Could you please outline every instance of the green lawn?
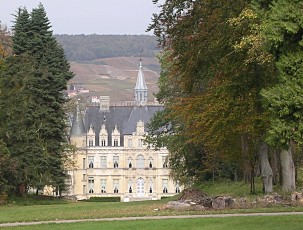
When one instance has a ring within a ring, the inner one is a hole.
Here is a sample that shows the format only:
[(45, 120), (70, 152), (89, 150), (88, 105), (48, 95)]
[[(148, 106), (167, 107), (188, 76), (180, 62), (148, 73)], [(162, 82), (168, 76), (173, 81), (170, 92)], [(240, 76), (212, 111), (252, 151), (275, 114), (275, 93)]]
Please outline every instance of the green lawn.
[[(41, 221), (49, 220), (91, 219), (111, 217), (149, 216), (158, 216), (189, 215), (219, 213), (234, 213), (267, 212), (303, 211), (303, 207), (274, 207), (270, 208), (248, 209), (237, 210), (233, 209), (229, 210), (216, 211), (212, 210), (208, 211), (184, 211), (180, 212), (168, 210), (164, 210), (163, 206), (169, 201), (166, 199), (158, 201), (130, 202), (131, 203), (109, 202), (76, 202), (59, 204), (47, 205), (17, 206), (19, 205), (8, 205), (0, 207), (0, 223), (15, 222)], [(154, 211), (154, 209), (161, 209), (158, 211)]]
[(252, 217), (236, 217), (214, 218), (184, 219), (153, 220), (120, 221), (83, 222), (79, 223), (63, 224), (51, 224), (28, 226), (2, 228), (5, 229), (36, 230), (58, 229), (62, 230), (66, 229), (81, 230), (89, 229), (124, 230), (171, 230), (169, 229), (178, 230), (224, 230), (228, 229), (237, 230), (256, 230), (254, 229), (263, 230), (301, 230), (303, 225), (303, 219), (301, 215), (297, 216), (282, 216), (274, 217), (276, 216)]

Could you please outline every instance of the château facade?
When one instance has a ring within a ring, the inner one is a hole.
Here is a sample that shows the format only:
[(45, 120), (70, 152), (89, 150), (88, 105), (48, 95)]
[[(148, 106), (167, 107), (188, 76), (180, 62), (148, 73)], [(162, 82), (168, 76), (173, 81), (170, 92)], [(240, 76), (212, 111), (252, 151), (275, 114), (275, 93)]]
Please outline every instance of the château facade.
[(170, 179), (169, 174), (169, 164), (167, 160), (168, 152), (166, 148), (157, 149), (147, 146), (144, 140), (148, 132), (146, 125), (155, 113), (163, 108), (161, 105), (147, 102), (147, 89), (143, 73), (141, 61), (135, 88), (134, 103), (126, 105), (111, 105), (110, 98), (106, 96), (100, 97), (100, 105), (87, 107), (84, 116), (82, 117), (78, 108), (73, 118), (70, 135), (70, 142), (76, 146), (76, 169), (69, 172), (71, 179), (69, 195), (74, 195), (79, 199), (87, 199), (91, 197), (120, 197), (122, 201), (127, 201), (147, 199), (159, 199), (163, 196), (171, 196), (180, 192), (179, 184)]

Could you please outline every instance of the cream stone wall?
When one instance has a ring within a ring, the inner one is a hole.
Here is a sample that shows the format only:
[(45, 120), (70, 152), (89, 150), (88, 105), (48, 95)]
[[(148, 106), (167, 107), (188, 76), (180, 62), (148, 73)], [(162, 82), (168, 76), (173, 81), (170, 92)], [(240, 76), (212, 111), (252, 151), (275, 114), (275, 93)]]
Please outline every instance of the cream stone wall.
[[(138, 199), (159, 199), (163, 196), (171, 196), (176, 194), (176, 185), (169, 177), (169, 168), (165, 165), (168, 152), (166, 148), (162, 148), (156, 151), (152, 148), (148, 148), (144, 143), (144, 139), (146, 134), (143, 123), (138, 122), (136, 131), (131, 135), (124, 135), (124, 146), (89, 146), (86, 137), (76, 137), (71, 138), (71, 143), (76, 145), (78, 149), (76, 156), (76, 170), (69, 172), (72, 179), (72, 185), (70, 191), (71, 195), (76, 195), (78, 199), (86, 199), (90, 197), (103, 196), (116, 196), (121, 198), (121, 201), (130, 201)], [(106, 165), (101, 165), (101, 157), (106, 158)], [(100, 183), (106, 181), (105, 192)], [(114, 161), (119, 157), (118, 164), (115, 169)], [(167, 194), (163, 186), (167, 184)], [(90, 169), (90, 162), (93, 158), (93, 164)], [(92, 132), (89, 132), (90, 139), (92, 136)], [(83, 142), (86, 145), (83, 148)], [(118, 189), (115, 192), (115, 186)]]

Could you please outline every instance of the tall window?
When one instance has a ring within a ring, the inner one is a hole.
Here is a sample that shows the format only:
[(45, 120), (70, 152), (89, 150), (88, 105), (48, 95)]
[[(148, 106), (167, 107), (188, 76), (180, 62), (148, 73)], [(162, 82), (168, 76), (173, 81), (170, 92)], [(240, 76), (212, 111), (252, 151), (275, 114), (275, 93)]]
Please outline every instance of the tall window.
[(138, 155), (137, 158), (137, 168), (144, 168), (144, 156), (142, 155)]
[(106, 146), (106, 141), (107, 140), (103, 139), (101, 141), (101, 146)]
[(149, 180), (149, 193), (153, 193), (153, 180), (151, 177)]
[(100, 161), (100, 167), (103, 168), (107, 168), (107, 165), (106, 156), (101, 156)]
[(114, 193), (119, 193), (119, 179), (114, 179), (113, 182), (113, 187)]
[(89, 193), (94, 193), (94, 177), (89, 177), (88, 179)]
[(128, 159), (128, 168), (132, 168), (132, 158), (130, 156)]
[(118, 139), (114, 139), (114, 146), (119, 146), (119, 142)]
[(167, 168), (168, 166), (167, 157), (166, 156), (162, 156), (162, 158), (163, 168)]
[(113, 166), (114, 168), (118, 168), (119, 166), (119, 156), (113, 156)]
[(93, 139), (89, 139), (89, 145), (90, 147), (93, 146)]
[(130, 147), (131, 149), (132, 145), (132, 139), (128, 139), (128, 147)]
[(81, 180), (86, 181), (86, 174), (83, 174), (83, 179)]
[(168, 179), (162, 179), (162, 183), (163, 193), (168, 193)]
[(83, 169), (87, 168), (86, 167), (86, 158), (83, 158)]
[(89, 168), (94, 168), (94, 157), (92, 156), (88, 156), (88, 160)]
[(150, 156), (148, 160), (149, 168), (153, 168), (153, 158), (151, 157)]
[(86, 185), (83, 185), (83, 194), (86, 194)]
[(143, 147), (144, 143), (144, 140), (143, 139), (139, 139), (138, 142), (138, 147)]
[(132, 180), (129, 180), (128, 183), (128, 192), (131, 193), (133, 192), (133, 185), (131, 184), (133, 184)]
[(106, 193), (106, 179), (101, 179), (101, 193)]

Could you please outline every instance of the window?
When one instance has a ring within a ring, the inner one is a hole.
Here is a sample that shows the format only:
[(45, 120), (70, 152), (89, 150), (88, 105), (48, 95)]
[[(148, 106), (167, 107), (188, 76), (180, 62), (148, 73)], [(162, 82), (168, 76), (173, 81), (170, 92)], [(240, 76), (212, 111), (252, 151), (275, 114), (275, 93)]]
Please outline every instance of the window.
[(149, 168), (152, 168), (153, 166), (153, 161), (152, 157), (149, 157), (148, 161), (149, 163)]
[(137, 158), (137, 168), (144, 168), (144, 156), (142, 155), (138, 155)]
[(88, 156), (89, 169), (90, 168), (94, 168), (94, 157), (92, 156)]
[(101, 141), (101, 146), (106, 146), (106, 141), (107, 140), (103, 139)]
[(128, 192), (131, 193), (132, 193), (133, 189), (131, 188), (133, 187), (132, 184), (132, 180), (129, 180), (128, 183)]
[(114, 146), (119, 146), (119, 144), (118, 139), (114, 139)]
[(89, 139), (89, 145), (90, 147), (93, 146), (94, 142), (93, 144), (93, 139)]
[(162, 156), (163, 168), (167, 168), (168, 167), (167, 158), (166, 156)]
[(103, 168), (107, 168), (107, 165), (106, 156), (101, 156), (100, 161), (100, 167)]
[(144, 140), (143, 139), (139, 139), (138, 142), (138, 147), (143, 147), (144, 143)]
[(162, 182), (163, 193), (168, 193), (168, 188), (167, 190), (168, 186), (168, 179), (163, 179)]
[(149, 180), (149, 193), (153, 193), (153, 180), (151, 177)]
[(128, 147), (130, 147), (131, 149), (132, 145), (132, 139), (128, 139)]
[(113, 166), (114, 168), (118, 168), (119, 166), (119, 156), (113, 156)]
[(86, 158), (83, 158), (83, 169), (87, 168), (86, 167)]
[(86, 185), (83, 185), (83, 194), (86, 194)]
[(83, 174), (83, 179), (81, 180), (86, 181), (86, 174)]
[(113, 181), (113, 185), (114, 193), (119, 193), (119, 179), (114, 179)]
[(132, 168), (132, 158), (130, 158), (132, 157), (128, 158), (128, 168)]
[(106, 193), (106, 179), (101, 179), (101, 193)]
[(94, 177), (89, 177), (88, 179), (89, 193), (94, 193)]

